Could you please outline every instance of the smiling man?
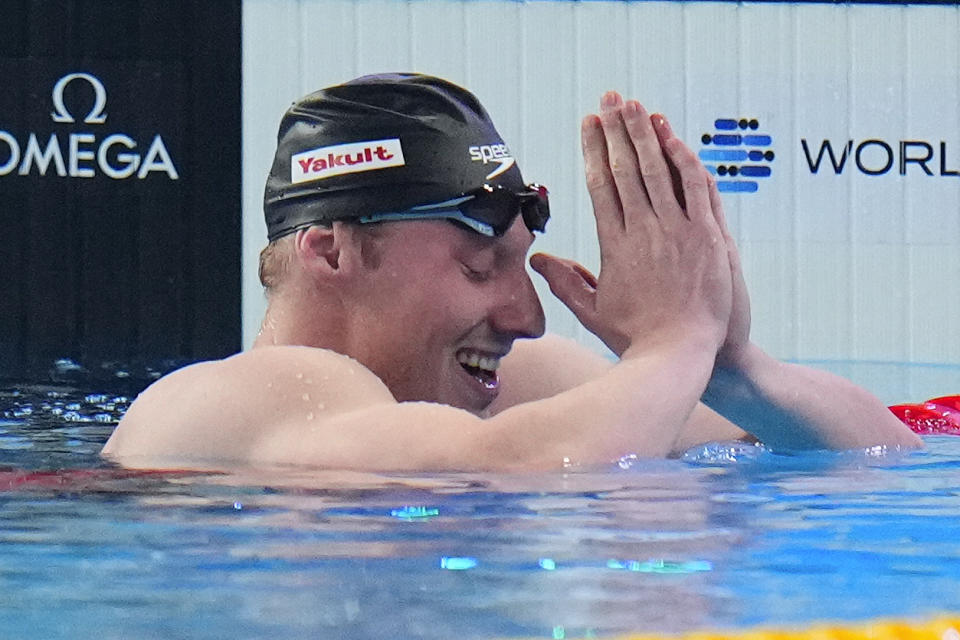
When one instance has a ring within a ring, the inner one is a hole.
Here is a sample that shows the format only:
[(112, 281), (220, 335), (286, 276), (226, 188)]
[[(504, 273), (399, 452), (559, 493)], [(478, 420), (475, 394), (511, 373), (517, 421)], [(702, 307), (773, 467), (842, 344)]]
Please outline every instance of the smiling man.
[(751, 343), (749, 303), (735, 246), (725, 228), (719, 195), (704, 168), (663, 119), (612, 92), (603, 97), (600, 114), (586, 117), (581, 130), (588, 188), (594, 207), (603, 265), (596, 277), (576, 263), (540, 253), (529, 259), (551, 289), (619, 358), (614, 364), (569, 341), (544, 336), (544, 314), (526, 269), (528, 249), (550, 216), (546, 188), (523, 181), (519, 167), (476, 97), (456, 85), (426, 75), (401, 74), (365, 77), (311, 94), (294, 104), (283, 117), (264, 202), (269, 243), (261, 256), (260, 275), (270, 303), (254, 348), (221, 361), (199, 363), (173, 373), (151, 386), (135, 401), (105, 447), (103, 454), (128, 466), (221, 466), (274, 463), (377, 470), (561, 468), (570, 464), (605, 464), (627, 454), (664, 457), (709, 440), (752, 437), (782, 448), (916, 446), (920, 441), (868, 392), (827, 373), (777, 362)]

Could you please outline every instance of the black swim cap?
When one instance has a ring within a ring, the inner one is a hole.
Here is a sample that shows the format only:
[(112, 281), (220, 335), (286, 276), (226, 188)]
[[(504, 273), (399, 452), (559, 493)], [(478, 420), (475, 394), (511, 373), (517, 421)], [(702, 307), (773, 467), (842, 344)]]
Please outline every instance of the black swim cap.
[(310, 94), (293, 104), (280, 123), (276, 156), (266, 184), (264, 208), (270, 242), (309, 224), (355, 219), (445, 201), (487, 186), (516, 193), (528, 192), (514, 158), (476, 97), (465, 89), (439, 78), (416, 74), (389, 74), (363, 77)]

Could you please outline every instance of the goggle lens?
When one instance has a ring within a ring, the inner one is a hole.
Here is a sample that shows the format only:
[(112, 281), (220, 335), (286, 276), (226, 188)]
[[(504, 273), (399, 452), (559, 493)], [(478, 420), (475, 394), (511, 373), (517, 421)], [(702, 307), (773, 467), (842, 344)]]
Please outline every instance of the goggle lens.
[(503, 188), (494, 188), (487, 185), (467, 195), (473, 196), (456, 207), (467, 217), (489, 224), (498, 237), (506, 232), (516, 215), (520, 213), (528, 230), (543, 232), (550, 216), (548, 194), (547, 188), (541, 185), (532, 184), (527, 186), (527, 191), (516, 193)]

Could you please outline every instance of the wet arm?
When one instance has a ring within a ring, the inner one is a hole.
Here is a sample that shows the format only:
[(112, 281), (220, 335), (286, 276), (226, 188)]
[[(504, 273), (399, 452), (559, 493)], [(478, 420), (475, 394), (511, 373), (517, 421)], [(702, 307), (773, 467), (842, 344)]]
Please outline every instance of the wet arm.
[(706, 404), (725, 417), (756, 436), (770, 448), (795, 449), (829, 448), (834, 449), (864, 448), (879, 445), (913, 447), (920, 446), (921, 440), (907, 428), (873, 395), (849, 381), (824, 371), (778, 361), (751, 343), (740, 357), (737, 367), (716, 367), (704, 397)]
[(560, 469), (569, 464), (606, 465), (629, 453), (652, 457), (664, 457), (675, 449), (677, 436), (696, 406), (713, 366), (709, 347), (691, 339), (660, 349), (645, 349), (642, 354), (625, 354), (625, 358), (596, 379), (548, 398), (516, 405), (486, 420), (450, 406), (427, 403), (395, 403), (383, 400), (309, 424), (294, 415), (295, 421), (274, 429), (253, 448), (254, 461), (384, 470), (509, 470)]

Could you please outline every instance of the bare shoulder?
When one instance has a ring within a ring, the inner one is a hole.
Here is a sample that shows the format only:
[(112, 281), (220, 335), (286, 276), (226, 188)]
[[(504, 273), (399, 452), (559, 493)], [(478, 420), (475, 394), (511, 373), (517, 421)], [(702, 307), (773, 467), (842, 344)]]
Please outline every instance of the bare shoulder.
[(123, 461), (137, 456), (209, 459), (247, 459), (258, 442), (289, 422), (292, 418), (321, 420), (325, 417), (372, 404), (394, 402), (390, 392), (375, 375), (355, 360), (332, 351), (300, 346), (260, 347), (222, 360), (197, 363), (173, 372), (148, 387), (132, 404), (104, 448), (104, 455)]
[(515, 405), (549, 397), (578, 386), (603, 374), (613, 366), (613, 362), (574, 340), (554, 334), (547, 334), (541, 338), (516, 341), (511, 351), (503, 360), (500, 367), (501, 393), (490, 409), (491, 415)]

